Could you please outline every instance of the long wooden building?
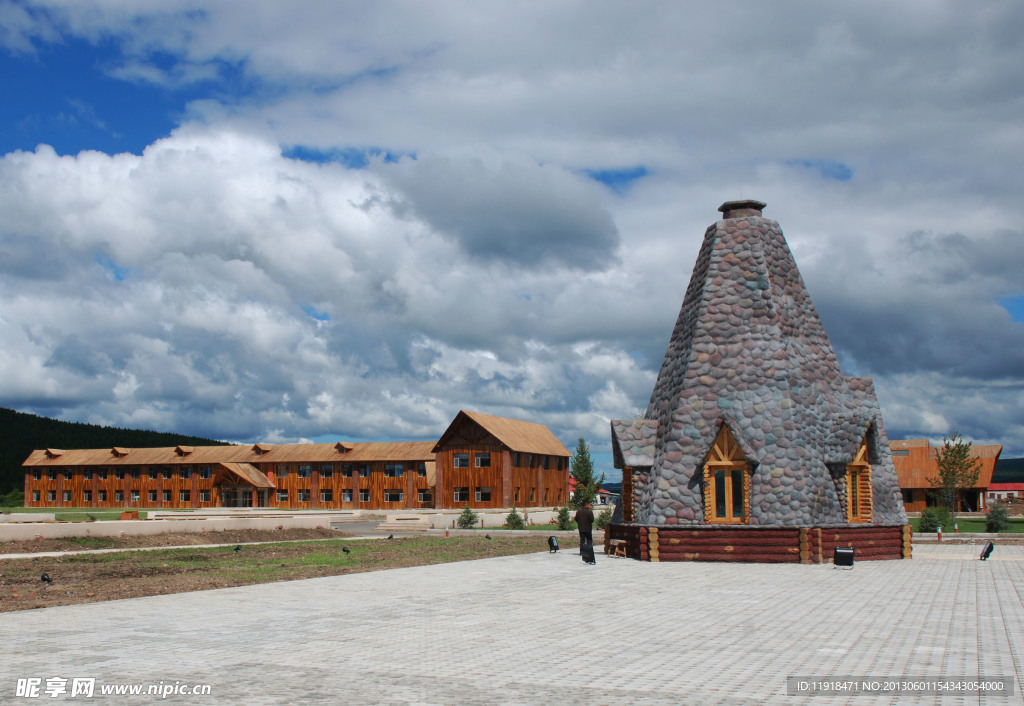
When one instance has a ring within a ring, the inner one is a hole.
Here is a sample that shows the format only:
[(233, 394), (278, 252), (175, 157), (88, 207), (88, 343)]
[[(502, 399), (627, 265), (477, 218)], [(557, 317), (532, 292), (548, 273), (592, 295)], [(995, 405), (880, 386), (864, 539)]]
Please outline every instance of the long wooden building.
[(31, 507), (161, 508), (256, 507), (299, 509), (344, 509), (377, 510), (525, 507), (558, 506), (568, 499), (569, 452), (544, 425), (461, 410), (438, 442), (425, 441), (316, 444), (258, 444), (239, 446), (185, 446), (135, 449), (125, 448), (64, 450), (51, 448), (34, 451), (25, 462), (25, 504)]

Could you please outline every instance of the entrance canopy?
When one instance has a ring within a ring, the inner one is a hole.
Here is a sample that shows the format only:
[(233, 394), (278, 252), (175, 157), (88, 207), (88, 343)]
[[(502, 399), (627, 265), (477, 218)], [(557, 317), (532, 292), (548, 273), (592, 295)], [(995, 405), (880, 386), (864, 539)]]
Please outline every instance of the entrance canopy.
[(251, 464), (245, 463), (218, 463), (215, 484), (220, 485), (226, 481), (232, 484), (240, 484), (249, 485), (256, 489), (269, 489), (277, 487), (264, 474)]

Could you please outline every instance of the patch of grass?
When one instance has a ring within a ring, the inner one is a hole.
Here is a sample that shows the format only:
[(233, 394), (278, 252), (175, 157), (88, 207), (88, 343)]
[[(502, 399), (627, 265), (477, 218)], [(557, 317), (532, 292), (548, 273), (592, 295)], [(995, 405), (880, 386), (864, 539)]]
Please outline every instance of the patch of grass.
[(69, 543), (77, 546), (83, 549), (104, 549), (116, 546), (118, 543), (115, 539), (103, 537), (69, 537), (64, 539)]
[[(959, 528), (959, 532), (964, 533), (986, 533), (986, 517), (969, 517), (971, 518), (957, 517), (955, 521)], [(1024, 518), (1014, 517), (1010, 519), (1010, 527), (1001, 531), (1000, 533), (1024, 533)], [(920, 522), (920, 517), (907, 518), (914, 532), (919, 532)], [(950, 527), (943, 527), (943, 535), (954, 534), (954, 529), (951, 525)]]

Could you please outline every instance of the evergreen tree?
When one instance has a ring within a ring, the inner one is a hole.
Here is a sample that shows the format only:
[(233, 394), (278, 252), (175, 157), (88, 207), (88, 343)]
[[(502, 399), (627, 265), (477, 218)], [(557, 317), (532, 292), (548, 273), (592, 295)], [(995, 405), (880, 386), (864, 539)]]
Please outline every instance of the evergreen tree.
[(579, 437), (576, 451), (571, 460), (571, 475), (576, 483), (574, 492), (571, 502), (572, 507), (578, 509), (588, 502), (593, 503), (604, 481), (604, 474), (601, 474), (600, 479), (595, 479), (595, 474), (588, 446), (583, 437)]
[(517, 530), (527, 529), (523, 517), (519, 515), (515, 507), (513, 507), (510, 513), (506, 516), (505, 525), (508, 529)]
[(557, 516), (557, 525), (560, 530), (569, 530), (573, 528), (570, 510), (568, 506), (564, 506), (559, 509)]
[(459, 517), (457, 519), (457, 527), (464, 529), (468, 529), (474, 527), (479, 517), (476, 513), (475, 514), (467, 503)]
[(960, 497), (963, 490), (975, 487), (980, 474), (981, 462), (972, 456), (972, 442), (964, 442), (959, 433), (955, 431), (948, 438), (944, 438), (944, 444), (938, 453), (938, 475), (926, 479), (934, 489), (938, 502), (954, 515), (959, 508)]

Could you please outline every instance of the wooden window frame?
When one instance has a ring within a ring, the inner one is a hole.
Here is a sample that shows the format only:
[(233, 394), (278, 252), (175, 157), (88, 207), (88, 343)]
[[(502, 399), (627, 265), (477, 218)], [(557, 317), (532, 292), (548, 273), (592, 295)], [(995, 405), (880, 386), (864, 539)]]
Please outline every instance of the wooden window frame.
[[(709, 524), (749, 524), (750, 512), (750, 465), (727, 425), (723, 424), (703, 465), (705, 521)], [(733, 499), (736, 491), (735, 483), (738, 478), (741, 484), (741, 511), (739, 517), (735, 516)], [(720, 516), (717, 511), (718, 482), (723, 484), (722, 492), (725, 499), (725, 514)], [(719, 472), (723, 474), (721, 481), (716, 477)]]
[(871, 466), (869, 461), (866, 438), (861, 443), (852, 461), (846, 465), (845, 483), (846, 495), (846, 509), (847, 521), (852, 524), (857, 523), (869, 523), (873, 521), (873, 502), (871, 484)]

